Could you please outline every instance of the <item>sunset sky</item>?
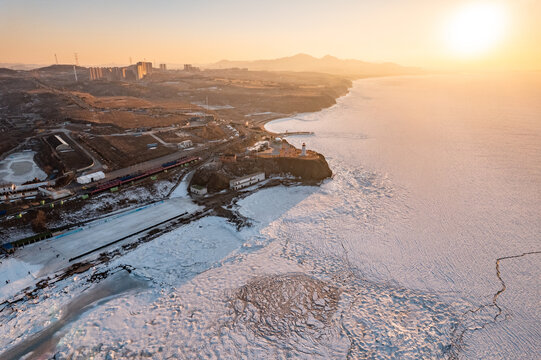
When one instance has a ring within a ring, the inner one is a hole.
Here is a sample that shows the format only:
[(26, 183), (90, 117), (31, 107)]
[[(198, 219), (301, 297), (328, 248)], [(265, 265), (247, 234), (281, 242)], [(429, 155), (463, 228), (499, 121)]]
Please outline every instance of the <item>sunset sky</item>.
[[(370, 61), (389, 61), (432, 69), (475, 68), (525, 70), (541, 68), (541, 0), (485, 0), (476, 1), (448, 0), (340, 0), (330, 1), (296, 0), (251, 1), (245, 0), (154, 1), (124, 0), (111, 1), (95, 0), (91, 1), (69, 0), (46, 1), (42, 0), (0, 0), (0, 63), (52, 64), (56, 53), (61, 63), (73, 63), (73, 53), (77, 51), (81, 65), (126, 64), (132, 59), (178, 64), (187, 62), (199, 64), (210, 63), (223, 59), (242, 60), (275, 58), (304, 53), (319, 57), (329, 54), (342, 58), (352, 58)], [(473, 4), (481, 4), (481, 10), (467, 15), (464, 9)], [(492, 19), (485, 19), (485, 8), (496, 8)], [(479, 43), (464, 44), (486, 29), (489, 33), (479, 35)], [(486, 27), (497, 26), (495, 30)]]

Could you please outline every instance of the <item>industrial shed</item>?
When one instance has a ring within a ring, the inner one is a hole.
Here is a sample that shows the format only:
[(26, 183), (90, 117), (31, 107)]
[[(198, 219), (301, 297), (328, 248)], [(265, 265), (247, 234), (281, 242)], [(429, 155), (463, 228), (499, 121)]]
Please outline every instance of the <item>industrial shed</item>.
[(78, 177), (76, 181), (80, 184), (86, 184), (104, 179), (105, 178), (105, 174), (101, 171), (89, 174)]

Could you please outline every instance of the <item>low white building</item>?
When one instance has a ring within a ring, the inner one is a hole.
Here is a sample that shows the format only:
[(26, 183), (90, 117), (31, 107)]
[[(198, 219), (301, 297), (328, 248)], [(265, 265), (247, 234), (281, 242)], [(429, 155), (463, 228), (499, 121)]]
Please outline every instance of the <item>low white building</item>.
[(189, 148), (193, 146), (193, 144), (192, 140), (185, 140), (177, 144), (179, 149), (184, 149)]
[(236, 190), (238, 190), (249, 186), (264, 180), (265, 178), (265, 173), (263, 172), (259, 172), (257, 173), (251, 174), (246, 176), (234, 179), (230, 181), (230, 188)]
[(101, 170), (97, 172), (81, 176), (76, 179), (77, 183), (82, 184), (86, 184), (100, 180), (104, 179), (105, 175)]
[(252, 146), (247, 148), (248, 151), (256, 152), (264, 150), (269, 148), (269, 141), (265, 140), (261, 141), (259, 141)]
[(3, 201), (13, 201), (21, 199), (30, 199), (34, 198), (38, 195), (38, 191), (36, 190), (30, 190), (26, 191), (9, 194), (0, 195), (0, 200)]
[(195, 195), (199, 196), (203, 196), (207, 194), (207, 187), (202, 186), (198, 185), (191, 185), (190, 188), (190, 192)]
[(9, 193), (15, 191), (15, 184), (4, 184), (0, 185), (0, 194)]
[(40, 187), (47, 186), (53, 186), (55, 185), (55, 181), (43, 181), (45, 182), (40, 182), (27, 184), (21, 185), (15, 185), (15, 189), (13, 189), (17, 192), (26, 191), (36, 189)]
[(47, 196), (52, 199), (55, 200), (67, 197), (73, 195), (71, 191), (64, 189), (59, 190), (55, 190), (51, 188), (49, 189), (41, 187), (37, 189), (44, 195)]

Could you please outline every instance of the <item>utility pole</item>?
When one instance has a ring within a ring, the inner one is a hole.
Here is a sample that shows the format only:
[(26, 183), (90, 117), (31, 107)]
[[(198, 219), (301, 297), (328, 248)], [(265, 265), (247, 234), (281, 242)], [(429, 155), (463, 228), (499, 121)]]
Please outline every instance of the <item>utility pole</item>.
[(75, 65), (73, 67), (75, 79), (76, 82), (78, 82), (78, 79), (76, 70), (76, 66), (80, 65), (79, 64), (78, 55), (77, 53), (74, 53), (75, 61)]

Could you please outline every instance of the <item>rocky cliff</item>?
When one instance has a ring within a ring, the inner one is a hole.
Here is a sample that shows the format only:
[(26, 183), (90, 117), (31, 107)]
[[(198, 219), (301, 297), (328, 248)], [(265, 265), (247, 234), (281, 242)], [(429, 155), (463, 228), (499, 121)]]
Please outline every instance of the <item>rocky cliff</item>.
[(319, 181), (332, 176), (332, 172), (329, 167), (328, 164), (323, 155), (313, 152), (309, 158), (298, 157), (294, 158), (290, 157), (264, 158), (258, 158), (256, 162), (267, 175), (281, 174), (286, 175), (288, 174), (308, 182)]
[(304, 182), (309, 183), (318, 182), (332, 176), (332, 172), (329, 167), (323, 155), (313, 152), (309, 152), (309, 157), (275, 157), (261, 158), (263, 157), (239, 159), (236, 163), (224, 163), (221, 168), (202, 168), (198, 169), (192, 178), (190, 185), (195, 184), (207, 187), (209, 192), (217, 192), (229, 188), (229, 180), (249, 174), (262, 171), (265, 172), (266, 176), (277, 175), (288, 175), (293, 176)]

